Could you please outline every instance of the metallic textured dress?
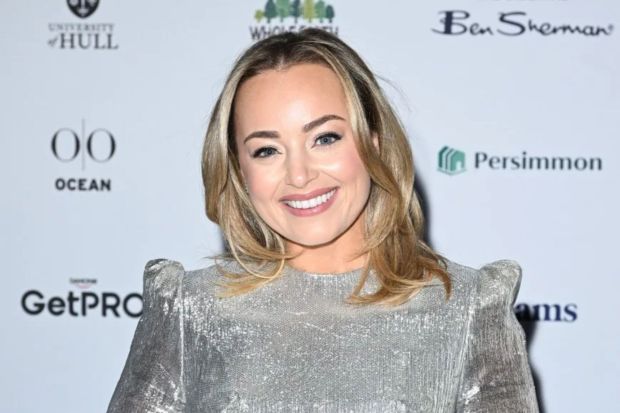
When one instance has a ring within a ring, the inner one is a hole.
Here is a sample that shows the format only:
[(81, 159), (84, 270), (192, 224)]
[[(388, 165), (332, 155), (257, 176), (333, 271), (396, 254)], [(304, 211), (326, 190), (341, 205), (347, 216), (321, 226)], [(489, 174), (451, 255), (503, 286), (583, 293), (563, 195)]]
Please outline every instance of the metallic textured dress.
[[(500, 260), (475, 270), (449, 261), (448, 271), (453, 281), (453, 296), (446, 302), (444, 288), (439, 281), (425, 288), (411, 300), (395, 309), (373, 306), (360, 308), (344, 302), (361, 274), (360, 270), (331, 275), (309, 273), (286, 267), (282, 277), (246, 295), (220, 299), (213, 297), (219, 275), (214, 267), (188, 272), (175, 260), (152, 260), (147, 263), (144, 275), (144, 310), (136, 329), (127, 360), (109, 405), (107, 413), (130, 412), (381, 412), (539, 412), (527, 355), (524, 333), (515, 316), (512, 306), (520, 285), (521, 269), (515, 261)], [(362, 292), (373, 292), (379, 285), (372, 272)]]

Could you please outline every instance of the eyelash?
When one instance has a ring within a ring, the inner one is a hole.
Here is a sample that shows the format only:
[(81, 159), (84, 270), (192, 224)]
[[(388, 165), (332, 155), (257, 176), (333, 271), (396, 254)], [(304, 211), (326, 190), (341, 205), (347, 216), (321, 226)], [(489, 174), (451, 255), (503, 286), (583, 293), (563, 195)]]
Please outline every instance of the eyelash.
[[(343, 138), (339, 134), (335, 133), (325, 133), (316, 138), (315, 141), (316, 142), (324, 138), (329, 137), (334, 139), (329, 143), (320, 144), (319, 146), (323, 146), (330, 145), (338, 141)], [(271, 155), (262, 156), (265, 152), (269, 150), (276, 151), (276, 149), (272, 147), (261, 147), (252, 153), (252, 158), (265, 158), (271, 156)]]

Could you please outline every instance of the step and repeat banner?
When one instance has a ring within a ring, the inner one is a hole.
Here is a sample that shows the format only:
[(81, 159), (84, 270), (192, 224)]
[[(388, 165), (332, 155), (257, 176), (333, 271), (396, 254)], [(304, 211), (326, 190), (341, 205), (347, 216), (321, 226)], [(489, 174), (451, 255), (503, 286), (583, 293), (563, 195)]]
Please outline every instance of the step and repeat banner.
[(0, 93), (2, 156), (0, 164), (2, 283), (0, 301), (2, 330), (1, 412), (104, 412), (125, 361), (142, 306), (142, 271), (147, 260), (162, 257), (181, 261), (187, 270), (209, 266), (208, 257), (222, 250), (219, 229), (205, 218), (200, 173), (200, 152), (208, 116), (234, 59), (253, 42), (277, 33), (315, 26), (336, 34), (355, 48), (375, 71), (408, 130), (416, 161), (418, 185), (428, 218), (428, 239), (442, 255), (473, 268), (501, 258), (515, 259), (523, 266), (523, 279), (514, 309), (527, 332), (529, 353), (543, 412), (620, 412), (620, 334), (617, 303), (620, 275), (617, 265), (619, 224), (618, 164), (620, 116), (620, 3), (613, 0), (394, 0), (389, 2), (338, 0), (188, 0), (176, 2), (97, 0), (0, 1)]

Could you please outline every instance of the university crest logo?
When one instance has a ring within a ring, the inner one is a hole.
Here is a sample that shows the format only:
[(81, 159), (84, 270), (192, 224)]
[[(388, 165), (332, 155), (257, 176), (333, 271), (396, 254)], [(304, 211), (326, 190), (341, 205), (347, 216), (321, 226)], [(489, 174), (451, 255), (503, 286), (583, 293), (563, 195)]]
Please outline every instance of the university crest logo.
[(66, 0), (69, 8), (75, 16), (85, 19), (92, 15), (96, 10), (99, 4), (99, 0)]

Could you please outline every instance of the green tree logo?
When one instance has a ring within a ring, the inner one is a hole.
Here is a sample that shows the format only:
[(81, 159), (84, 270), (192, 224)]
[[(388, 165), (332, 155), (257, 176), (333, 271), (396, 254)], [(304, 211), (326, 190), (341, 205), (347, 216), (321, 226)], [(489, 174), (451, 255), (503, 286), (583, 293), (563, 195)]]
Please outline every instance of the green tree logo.
[(292, 17), (297, 25), (299, 17), (303, 17), (307, 22), (312, 23), (314, 19), (318, 19), (321, 24), (326, 18), (331, 24), (336, 13), (332, 5), (326, 4), (324, 0), (303, 0), (303, 5), (300, 0), (272, 0), (268, 0), (263, 9), (257, 9), (254, 15), (254, 19), (259, 23), (266, 18), (268, 25), (274, 18), (279, 17), (281, 23), (285, 18)]
[(314, 0), (304, 0), (304, 5), (303, 16), (310, 24), (315, 16), (315, 13)]
[(290, 10), (289, 15), (293, 17), (294, 17), (294, 22), (297, 23), (298, 19), (302, 14), (301, 3), (300, 5), (300, 0), (295, 0), (291, 3), (290, 8)]
[(333, 6), (329, 5), (327, 5), (325, 9), (325, 17), (328, 19), (329, 23), (332, 23), (332, 21), (335, 16), (335, 14)]
[(456, 149), (451, 148), (445, 145), (438, 153), (438, 170), (442, 172), (450, 175), (454, 175), (465, 171), (465, 153)]
[(270, 23), (271, 19), (276, 17), (278, 15), (276, 6), (273, 0), (268, 0), (265, 6), (264, 13), (264, 15), (267, 19), (267, 23)]
[(289, 16), (290, 10), (290, 4), (289, 0), (277, 0), (276, 9), (277, 7), (277, 13), (280, 18), (280, 22), (283, 22), (285, 18)]
[(258, 23), (264, 18), (264, 11), (260, 9), (256, 10), (254, 18), (255, 18)]

